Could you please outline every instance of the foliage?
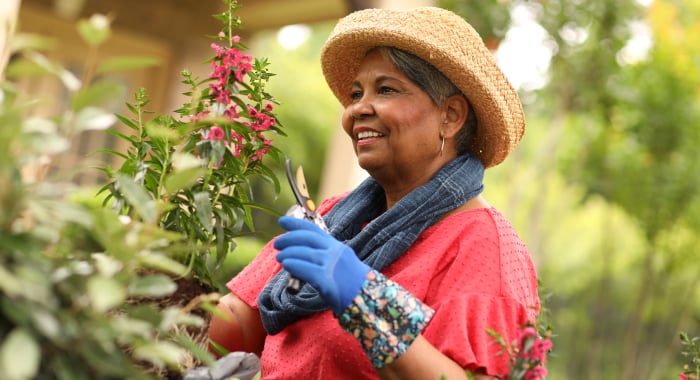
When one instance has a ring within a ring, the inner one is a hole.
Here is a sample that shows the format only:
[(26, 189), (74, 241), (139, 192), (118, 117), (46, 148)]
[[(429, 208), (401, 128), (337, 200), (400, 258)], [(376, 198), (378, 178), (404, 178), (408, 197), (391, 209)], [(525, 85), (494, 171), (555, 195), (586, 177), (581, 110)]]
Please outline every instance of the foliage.
[[(251, 50), (263, 52), (274, 65), (275, 79), (266, 87), (280, 103), (274, 108), (278, 119), (284, 120), (285, 135), (275, 139), (275, 145), (288, 156), (292, 158), (293, 164), (303, 166), (310, 193), (316, 199), (335, 194), (321, 194), (322, 164), (326, 158), (330, 140), (338, 126), (338, 117), (341, 107), (323, 79), (318, 54), (333, 25), (328, 23), (310, 25), (308, 40), (291, 50), (280, 45), (276, 31), (261, 31), (256, 33), (250, 41)], [(277, 223), (278, 217), (268, 212), (253, 211), (257, 229), (245, 239), (237, 239), (238, 247), (235, 256), (239, 257), (247, 248), (240, 246), (247, 241), (254, 241), (263, 244), (269, 241), (272, 237), (284, 232)], [(285, 210), (296, 201), (290, 191), (274, 192), (265, 180), (251, 179), (252, 189), (258, 201), (279, 210)], [(283, 165), (269, 165), (279, 179), (285, 177)], [(282, 190), (287, 190), (288, 186), (283, 186)], [(259, 251), (254, 249), (251, 255)]]
[[(238, 100), (241, 119), (234, 121), (210, 110), (235, 109), (205, 101), (216, 92), (234, 89), (226, 76), (217, 77), (209, 88), (198, 89), (204, 83), (186, 76), (194, 100), (182, 109), (194, 118), (185, 122), (161, 115), (146, 121), (146, 99), (142, 91), (130, 107), (134, 118), (118, 117), (135, 132), (131, 135), (110, 132), (132, 143), (129, 153), (111, 152), (125, 160), (119, 171), (104, 168), (114, 179), (111, 195), (122, 215), (80, 196), (87, 191), (52, 169), (53, 163), (70, 148), (70, 140), (83, 132), (107, 129), (118, 120), (101, 106), (114, 98), (117, 85), (106, 81), (93, 82), (93, 75), (155, 64), (152, 60), (132, 57), (98, 60), (97, 48), (110, 37), (109, 18), (97, 15), (79, 22), (78, 29), (90, 49), (84, 75), (80, 79), (36, 49), (48, 45), (37, 37), (17, 36), (14, 48), (17, 57), (6, 71), (8, 80), (0, 84), (0, 311), (0, 378), (12, 380), (31, 379), (148, 379), (156, 376), (145, 369), (180, 371), (190, 361), (212, 363), (213, 357), (190, 337), (188, 329), (202, 327), (206, 322), (193, 311), (200, 307), (211, 310), (217, 294), (202, 294), (183, 306), (168, 306), (167, 299), (176, 295), (178, 281), (199, 270), (192, 252), (207, 252), (211, 244), (219, 253), (230, 250), (230, 231), (248, 217), (251, 196), (243, 190), (248, 174), (267, 174), (259, 159), (267, 151), (274, 152), (266, 139), (248, 129), (273, 123), (263, 83), (269, 78), (264, 61), (253, 62), (247, 76), (255, 83), (237, 89), (255, 105), (247, 108)], [(38, 75), (56, 78), (67, 94), (67, 108), (47, 116), (40, 116), (43, 99), (37, 94), (23, 92), (21, 81)], [(212, 61), (216, 67), (227, 64), (228, 46)], [(220, 38), (237, 44), (229, 25)], [(191, 224), (181, 224), (185, 213), (193, 216)], [(227, 21), (235, 20), (230, 11), (218, 18)], [(215, 217), (204, 217), (205, 210)]]
[(697, 343), (700, 338), (696, 337), (690, 338), (687, 333), (681, 332), (680, 336), (681, 342), (684, 348), (681, 354), (687, 358), (687, 362), (684, 366), (683, 370), (679, 376), (680, 380), (695, 380), (700, 379), (700, 348)]
[(488, 328), (486, 333), (494, 339), (494, 343), (499, 345), (501, 349), (499, 354), (508, 356), (508, 372), (495, 377), (504, 380), (544, 380), (548, 374), (547, 364), (549, 356), (553, 349), (553, 327), (549, 321), (551, 317), (549, 306), (549, 301), (551, 294), (546, 293), (540, 279), (538, 284), (541, 301), (541, 307), (535, 322), (527, 322), (518, 327), (518, 335), (513, 341), (509, 342), (497, 331)]
[(508, 0), (500, 0), (496, 3), (492, 2), (478, 2), (454, 0), (442, 0), (438, 2), (440, 7), (452, 10), (469, 21), (469, 22), (481, 36), (488, 47), (494, 50), (496, 49), (508, 30), (511, 20), (511, 14), (505, 9), (514, 1)]
[[(534, 257), (540, 277), (557, 288), (551, 302), (552, 322), (557, 328), (557, 356), (548, 367), (552, 378), (591, 378), (646, 379), (666, 378), (679, 367), (677, 336), (684, 325), (695, 326), (700, 315), (698, 270), (697, 247), (700, 242), (700, 198), (697, 191), (700, 136), (696, 125), (700, 108), (698, 73), (698, 2), (656, 0), (647, 7), (636, 1), (601, 0), (576, 2), (554, 1), (492, 1), (493, 11), (508, 12), (507, 6), (526, 7), (547, 34), (546, 45), (552, 54), (545, 87), (527, 95), (528, 129), (520, 146), (505, 163), (486, 172), (487, 198), (513, 220)], [(628, 54), (629, 47), (649, 46), (633, 59)]]
[(203, 80), (196, 79), (187, 71), (183, 72), (183, 83), (191, 88), (185, 93), (191, 100), (176, 112), (180, 117), (159, 115), (148, 120), (147, 101), (144, 89), (136, 94), (134, 103), (128, 105), (133, 118), (119, 116), (120, 121), (133, 131), (128, 135), (113, 131), (109, 132), (126, 141), (129, 147), (127, 152), (105, 151), (124, 160), (118, 171), (109, 167), (101, 168), (112, 181), (101, 189), (110, 193), (104, 202), (114, 200), (112, 207), (120, 213), (166, 230), (184, 234), (193, 245), (177, 259), (190, 267), (196, 277), (216, 289), (213, 273), (219, 270), (227, 254), (235, 248), (234, 238), (254, 229), (251, 208), (258, 208), (273, 214), (278, 213), (260, 203), (254, 202), (250, 184), (251, 177), (262, 178), (278, 192), (279, 184), (276, 175), (262, 162), (265, 155), (279, 158), (280, 153), (267, 136), (271, 133), (283, 133), (272, 112), (274, 100), (264, 87), (272, 75), (268, 70), (269, 62), (264, 59), (255, 59), (241, 52), (245, 47), (234, 33), (238, 25), (234, 16), (235, 4), (231, 2), (229, 11), (220, 17), (225, 27), (215, 38), (219, 42), (211, 45), (216, 55), (210, 61), (212, 74)]
[[(611, 233), (599, 242), (604, 265), (589, 287), (598, 291), (591, 298), (586, 293), (575, 298), (586, 302), (587, 313), (596, 323), (589, 326), (589, 334), (580, 329), (572, 334), (588, 336), (595, 350), (587, 349), (590, 360), (582, 360), (586, 368), (570, 369), (579, 376), (584, 371), (595, 377), (640, 378), (645, 375), (656, 379), (661, 373), (659, 362), (668, 360), (672, 354), (667, 348), (689, 308), (664, 296), (670, 293), (692, 296), (697, 282), (686, 280), (697, 267), (691, 257), (697, 242), (696, 205), (700, 200), (696, 191), (700, 178), (700, 159), (697, 148), (700, 138), (695, 125), (700, 111), (698, 99), (697, 49), (691, 48), (695, 27), (681, 24), (676, 5), (658, 0), (651, 6), (645, 19), (635, 3), (601, 1), (577, 5), (545, 3), (544, 12), (568, 12), (565, 16), (543, 24), (557, 41), (560, 50), (552, 64), (555, 69), (549, 90), (554, 90), (559, 100), (557, 107), (576, 123), (568, 124), (568, 134), (578, 136), (558, 145), (566, 153), (559, 156), (560, 169), (570, 182), (584, 187), (584, 201), (599, 197), (623, 211), (638, 228), (644, 246), (634, 252), (617, 243), (622, 237)], [(631, 61), (625, 58), (625, 49), (631, 38), (630, 24), (644, 22), (649, 26), (654, 43), (643, 60)], [(585, 29), (588, 36), (582, 44), (571, 44), (562, 39), (565, 28)], [(610, 264), (624, 259), (627, 255), (628, 274), (618, 278), (612, 275)], [(590, 12), (598, 22), (588, 24), (580, 18)], [(611, 372), (607, 375), (595, 374), (604, 368)], [(576, 361), (577, 355), (572, 352), (568, 361)], [(571, 342), (580, 342), (581, 338), (572, 336)], [(696, 56), (695, 61), (684, 55)]]
[(487, 333), (494, 338), (495, 342), (502, 348), (502, 354), (508, 355), (509, 361), (509, 368), (508, 373), (498, 377), (504, 380), (542, 380), (547, 376), (548, 372), (546, 367), (548, 355), (552, 348), (551, 329), (545, 329), (541, 337), (535, 324), (527, 323), (520, 327), (518, 336), (513, 342), (506, 342), (502, 336), (497, 332), (489, 329)]

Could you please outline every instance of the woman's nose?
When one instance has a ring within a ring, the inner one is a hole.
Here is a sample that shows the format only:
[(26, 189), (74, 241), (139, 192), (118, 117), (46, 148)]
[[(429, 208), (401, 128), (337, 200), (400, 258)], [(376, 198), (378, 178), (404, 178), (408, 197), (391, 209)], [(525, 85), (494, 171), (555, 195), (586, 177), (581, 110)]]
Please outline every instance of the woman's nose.
[(374, 114), (373, 106), (370, 100), (365, 96), (361, 97), (363, 98), (358, 99), (353, 103), (348, 106), (350, 114), (353, 119), (361, 119), (368, 116)]

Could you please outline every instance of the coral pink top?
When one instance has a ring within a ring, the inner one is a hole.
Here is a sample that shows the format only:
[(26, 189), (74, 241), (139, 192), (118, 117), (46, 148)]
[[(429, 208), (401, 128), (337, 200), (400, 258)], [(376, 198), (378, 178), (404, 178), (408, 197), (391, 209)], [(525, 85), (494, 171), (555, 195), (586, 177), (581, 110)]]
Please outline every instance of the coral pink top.
[[(534, 266), (525, 246), (507, 220), (492, 207), (462, 211), (445, 218), (423, 232), (404, 255), (381, 272), (401, 285), (437, 311), (422, 335), (438, 349), (466, 369), (485, 368), (490, 375), (507, 373), (507, 357), (499, 354), (500, 348), (487, 333), (487, 328), (497, 331), (508, 341), (515, 340), (519, 326), (526, 321), (533, 321), (540, 307)], [(375, 371), (354, 337), (343, 331), (329, 310), (295, 322), (276, 335), (267, 337), (262, 355), (262, 379), (377, 379)], [(280, 270), (282, 266), (274, 259), (276, 252), (270, 242), (251, 263), (227, 284), (228, 288), (245, 302), (257, 310), (257, 297), (270, 278)], [(341, 198), (334, 198), (321, 205), (320, 212), (325, 213)]]

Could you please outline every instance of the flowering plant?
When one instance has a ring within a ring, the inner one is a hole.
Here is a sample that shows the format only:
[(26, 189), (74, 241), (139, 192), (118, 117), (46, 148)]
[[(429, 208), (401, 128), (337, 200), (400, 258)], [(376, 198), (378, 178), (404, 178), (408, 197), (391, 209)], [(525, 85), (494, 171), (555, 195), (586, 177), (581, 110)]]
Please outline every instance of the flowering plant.
[(508, 355), (509, 359), (509, 369), (508, 373), (497, 378), (504, 380), (540, 380), (545, 379), (547, 372), (546, 366), (547, 362), (547, 357), (553, 346), (551, 338), (551, 327), (546, 327), (543, 334), (539, 335), (537, 327), (531, 323), (526, 323), (520, 327), (519, 333), (517, 339), (509, 343), (505, 341), (503, 337), (493, 330), (487, 330), (488, 334), (494, 337), (496, 343), (500, 345), (503, 350), (502, 352)]
[(244, 228), (254, 230), (251, 214), (251, 207), (276, 212), (254, 201), (248, 183), (253, 176), (262, 177), (279, 189), (279, 183), (274, 174), (263, 162), (265, 155), (279, 159), (280, 153), (272, 144), (269, 134), (283, 134), (272, 111), (276, 102), (264, 89), (271, 75), (267, 59), (255, 59), (242, 52), (245, 48), (234, 31), (241, 25), (233, 13), (237, 8), (235, 1), (225, 0), (229, 10), (215, 17), (223, 22), (224, 26), (211, 45), (214, 57), (210, 60), (211, 74), (201, 81), (187, 71), (183, 71), (183, 83), (190, 88), (183, 94), (190, 99), (172, 116), (160, 115), (146, 121), (148, 100), (144, 89), (135, 94), (135, 103), (128, 105), (133, 117), (119, 116), (120, 121), (134, 132), (130, 134), (107, 131), (128, 143), (128, 152), (104, 151), (124, 159), (118, 171), (108, 167), (101, 168), (111, 181), (100, 190), (108, 193), (106, 200), (119, 213), (166, 230), (185, 234), (191, 247), (178, 259), (190, 267), (196, 277), (215, 288), (212, 275), (235, 245), (233, 239), (241, 234)]
[(689, 363), (684, 365), (683, 371), (679, 374), (679, 380), (696, 380), (700, 379), (700, 348), (697, 344), (697, 342), (700, 338), (696, 337), (690, 338), (685, 332), (681, 332), (680, 335), (681, 343), (684, 348), (681, 354), (689, 359)]

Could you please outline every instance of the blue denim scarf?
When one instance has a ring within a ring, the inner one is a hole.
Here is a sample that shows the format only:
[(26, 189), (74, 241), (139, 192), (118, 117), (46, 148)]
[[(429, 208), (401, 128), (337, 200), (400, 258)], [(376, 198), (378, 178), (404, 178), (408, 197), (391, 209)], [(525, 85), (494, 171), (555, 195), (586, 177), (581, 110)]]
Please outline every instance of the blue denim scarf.
[[(379, 184), (372, 178), (367, 179), (334, 206), (324, 219), (332, 235), (352, 248), (362, 260), (374, 269), (380, 271), (401, 256), (414, 242), (423, 231), (437, 222), (445, 213), (458, 207), (482, 192), (484, 169), (482, 163), (474, 156), (462, 155), (447, 164), (437, 172), (430, 181), (408, 194), (385, 212), (385, 193)], [(304, 317), (328, 308), (316, 290), (308, 284), (304, 284), (298, 294), (292, 295), (285, 290), (289, 274), (284, 269), (272, 278), (258, 297), (258, 303), (264, 327), (269, 334), (277, 334), (288, 325)]]

